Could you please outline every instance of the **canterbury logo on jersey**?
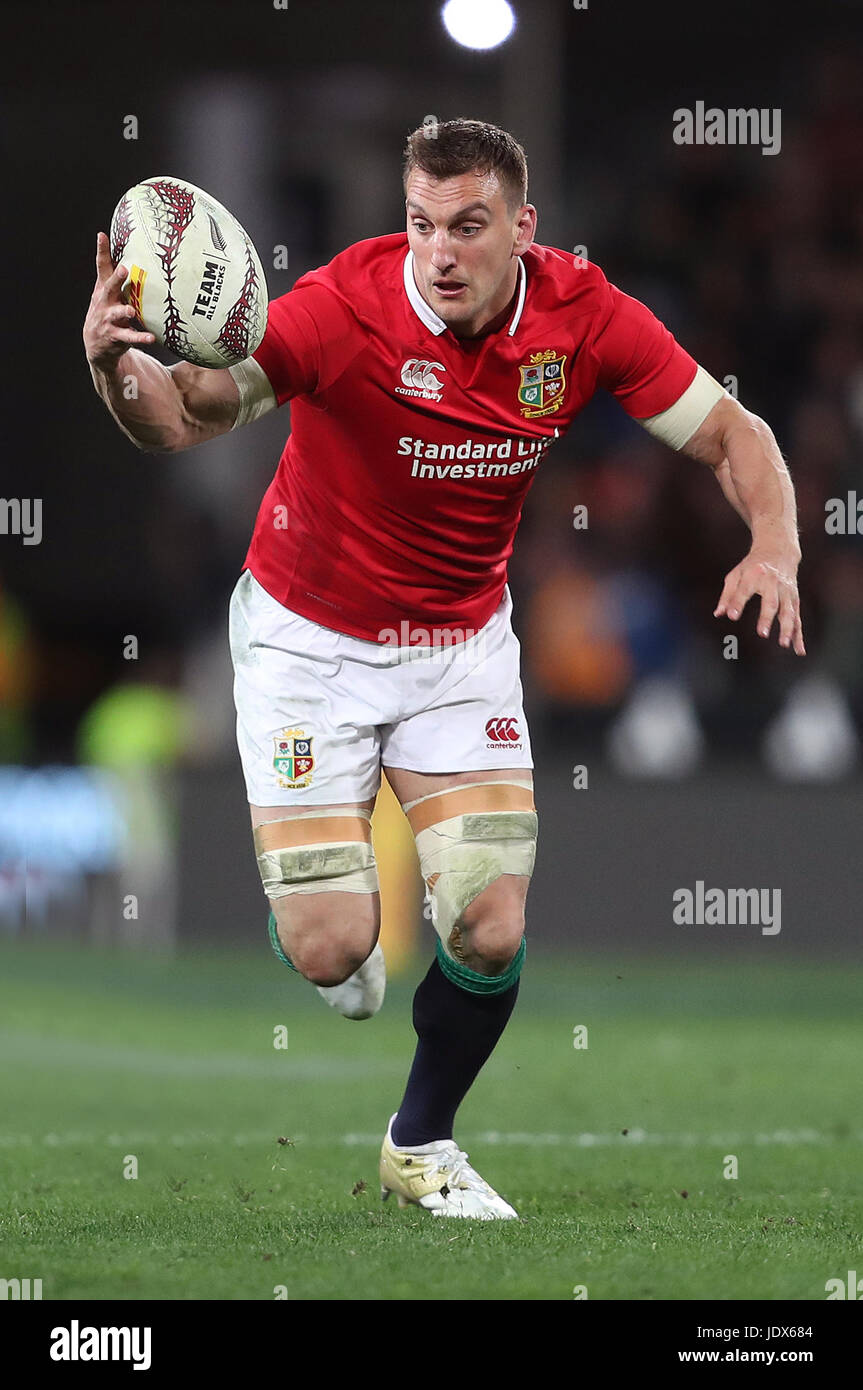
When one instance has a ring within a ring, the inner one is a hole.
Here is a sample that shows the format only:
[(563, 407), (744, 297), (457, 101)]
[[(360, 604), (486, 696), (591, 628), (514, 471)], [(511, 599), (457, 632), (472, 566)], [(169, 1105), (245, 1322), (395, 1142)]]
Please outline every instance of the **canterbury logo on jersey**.
[(412, 358), (406, 360), (402, 365), (400, 371), (402, 386), (395, 388), (397, 393), (426, 399), (441, 400), (444, 381), (436, 374), (446, 372), (446, 368), (441, 362), (422, 359)]
[(486, 735), (491, 743), (516, 743), (520, 742), (517, 717), (502, 717), (488, 720), (485, 726)]

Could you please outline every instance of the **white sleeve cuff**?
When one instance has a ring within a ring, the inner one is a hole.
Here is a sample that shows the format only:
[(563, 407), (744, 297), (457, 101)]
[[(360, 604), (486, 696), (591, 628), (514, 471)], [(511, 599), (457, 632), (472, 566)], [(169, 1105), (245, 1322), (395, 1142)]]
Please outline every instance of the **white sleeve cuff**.
[(278, 403), (270, 381), (260, 364), (251, 356), (228, 369), (236, 383), (239, 394), (239, 408), (237, 417), (232, 428), (235, 429), (252, 422), (271, 410), (276, 408)]
[(730, 393), (704, 369), (699, 365), (692, 383), (672, 406), (656, 415), (637, 420), (652, 435), (676, 450), (680, 450), (697, 430), (716, 403)]

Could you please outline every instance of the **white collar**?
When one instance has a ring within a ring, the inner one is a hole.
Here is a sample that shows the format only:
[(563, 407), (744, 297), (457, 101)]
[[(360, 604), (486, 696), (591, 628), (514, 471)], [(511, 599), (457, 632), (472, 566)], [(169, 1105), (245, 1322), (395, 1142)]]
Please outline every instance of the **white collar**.
[[(435, 312), (420, 294), (416, 284), (413, 272), (413, 252), (409, 249), (405, 258), (403, 270), (405, 290), (409, 301), (416, 314), (430, 331), (439, 336), (448, 326)], [(519, 256), (519, 287), (516, 306), (507, 334), (511, 337), (515, 332), (522, 314), (526, 295), (526, 269), (524, 263), (524, 258)]]

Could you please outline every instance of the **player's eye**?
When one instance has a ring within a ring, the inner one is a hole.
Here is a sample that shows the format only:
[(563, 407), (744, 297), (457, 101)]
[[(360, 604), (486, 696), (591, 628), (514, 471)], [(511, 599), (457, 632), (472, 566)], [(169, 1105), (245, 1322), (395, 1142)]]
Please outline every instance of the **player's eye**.
[(461, 231), (470, 235), (474, 233), (482, 230), (482, 226), (479, 224), (466, 224), (460, 228)]
[(428, 223), (417, 220), (414, 220), (413, 224), (415, 228), (418, 232), (422, 232), (428, 229)]

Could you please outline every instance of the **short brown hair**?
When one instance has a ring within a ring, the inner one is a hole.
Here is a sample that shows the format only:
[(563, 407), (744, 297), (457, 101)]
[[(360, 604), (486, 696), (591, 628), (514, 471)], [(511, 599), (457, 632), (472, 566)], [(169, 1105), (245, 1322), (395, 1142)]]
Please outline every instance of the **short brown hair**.
[(403, 181), (406, 188), (408, 176), (417, 168), (439, 180), (473, 172), (482, 174), (495, 173), (498, 177), (509, 208), (521, 207), (527, 200), (527, 163), (524, 150), (511, 134), (492, 124), (476, 120), (460, 118), (440, 122), (429, 116), (424, 124), (410, 133), (404, 150)]

